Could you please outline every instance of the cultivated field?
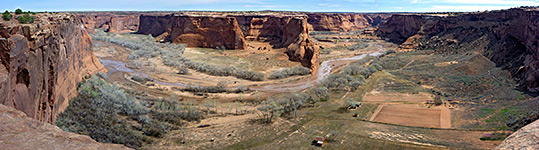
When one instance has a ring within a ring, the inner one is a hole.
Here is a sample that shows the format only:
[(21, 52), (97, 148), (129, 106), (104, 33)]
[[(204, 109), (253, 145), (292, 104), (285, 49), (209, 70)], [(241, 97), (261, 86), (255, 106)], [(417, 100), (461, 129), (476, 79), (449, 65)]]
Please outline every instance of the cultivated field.
[(413, 105), (383, 105), (379, 107), (371, 118), (371, 121), (381, 122), (401, 125), (410, 126), (424, 127), (441, 128), (450, 128), (450, 111), (446, 108), (441, 107), (439, 108), (424, 108)]

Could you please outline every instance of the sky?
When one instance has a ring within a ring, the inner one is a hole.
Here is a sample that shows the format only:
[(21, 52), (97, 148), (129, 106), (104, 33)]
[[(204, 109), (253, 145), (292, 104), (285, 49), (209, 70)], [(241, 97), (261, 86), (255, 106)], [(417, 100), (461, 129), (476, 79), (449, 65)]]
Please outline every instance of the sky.
[(430, 12), (463, 11), (479, 11), (505, 9), (522, 6), (539, 6), (539, 0), (0, 0), (0, 9), (13, 11), (18, 8), (33, 11), (177, 11), (192, 10), (215, 11), (247, 11), (270, 10), (297, 11), (322, 12)]

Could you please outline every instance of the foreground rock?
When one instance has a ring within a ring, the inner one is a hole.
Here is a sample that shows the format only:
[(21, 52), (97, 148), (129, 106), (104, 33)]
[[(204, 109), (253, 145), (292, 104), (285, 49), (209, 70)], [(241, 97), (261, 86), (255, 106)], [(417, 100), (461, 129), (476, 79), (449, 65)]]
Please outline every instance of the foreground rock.
[(77, 84), (84, 77), (104, 68), (97, 58), (93, 55), (92, 48), (92, 40), (84, 28), (79, 18), (75, 16), (67, 14), (40, 14), (32, 16), (36, 18), (35, 23), (22, 25), (13, 20), (9, 22), (0, 22), (0, 103), (20, 110), (30, 117), (45, 122), (53, 123), (58, 113), (63, 111), (69, 104), (69, 99), (75, 97)]
[(56, 126), (33, 119), (28, 117), (22, 112), (13, 108), (0, 104), (0, 145), (1, 149), (26, 149), (30, 150), (37, 149), (109, 149), (129, 149), (129, 148), (116, 144), (109, 144), (99, 143), (85, 135), (79, 135), (74, 133), (62, 131), (61, 129)]
[(539, 120), (538, 120), (520, 129), (516, 132), (512, 134), (503, 141), (497, 148), (500, 149), (530, 149), (539, 149)]
[(400, 44), (402, 48), (419, 49), (434, 49), (441, 53), (464, 53), (472, 51), (481, 53), (502, 68), (509, 71), (514, 79), (518, 81), (519, 87), (528, 91), (535, 93), (539, 93), (539, 24), (539, 9), (536, 7), (524, 7), (506, 10), (477, 13), (473, 13), (451, 16), (419, 15), (395, 15), (380, 27), (377, 32), (381, 37), (393, 42)]

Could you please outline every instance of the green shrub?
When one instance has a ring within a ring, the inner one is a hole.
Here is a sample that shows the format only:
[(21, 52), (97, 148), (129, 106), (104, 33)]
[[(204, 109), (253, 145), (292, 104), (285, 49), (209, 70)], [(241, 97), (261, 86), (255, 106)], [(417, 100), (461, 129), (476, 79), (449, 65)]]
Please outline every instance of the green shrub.
[(503, 141), (506, 137), (510, 135), (509, 133), (496, 132), (494, 133), (487, 133), (483, 134), (481, 138), (479, 139), (483, 141), (485, 140), (494, 141)]
[(271, 72), (269, 78), (270, 79), (280, 79), (289, 77), (294, 76), (298, 76), (307, 75), (311, 73), (310, 69), (300, 66), (294, 66), (294, 67), (282, 69), (276, 70)]
[(2, 15), (3, 20), (8, 21), (12, 19), (13, 15), (9, 13), (10, 12), (6, 10)]
[(16, 9), (15, 12), (15, 14), (23, 14), (23, 11), (20, 9)]
[(20, 22), (19, 23), (23, 24), (32, 23), (34, 22), (34, 18), (29, 15), (30, 14), (26, 14), (24, 15), (19, 17), (16, 19)]
[(115, 143), (123, 144), (129, 147), (136, 148), (142, 146), (144, 137), (141, 135), (129, 130), (130, 126), (128, 122), (119, 119), (118, 115), (137, 116), (146, 114), (148, 110), (139, 104), (136, 99), (128, 95), (121, 89), (115, 86), (109, 84), (95, 76), (92, 77), (92, 78), (80, 84), (79, 85), (79, 95), (74, 99), (70, 101), (70, 105), (63, 113), (59, 114), (55, 124), (65, 131), (67, 131), (87, 135), (100, 142)]

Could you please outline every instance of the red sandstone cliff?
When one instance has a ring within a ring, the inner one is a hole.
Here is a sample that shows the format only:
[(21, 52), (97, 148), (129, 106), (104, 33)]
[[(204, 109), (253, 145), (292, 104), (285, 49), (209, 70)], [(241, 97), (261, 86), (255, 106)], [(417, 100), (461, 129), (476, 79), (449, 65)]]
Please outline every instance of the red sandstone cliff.
[(313, 69), (317, 68), (318, 51), (311, 40), (308, 34), (309, 33), (308, 24), (305, 16), (285, 16), (263, 15), (235, 15), (223, 16), (213, 15), (207, 16), (185, 15), (176, 15), (154, 16), (141, 15), (140, 20), (139, 33), (144, 34), (151, 34), (155, 36), (166, 34), (165, 40), (177, 43), (184, 43), (191, 47), (203, 47), (212, 48), (225, 46), (228, 49), (244, 49), (246, 40), (268, 42), (275, 48), (285, 48), (291, 60), (301, 62), (303, 66)]
[(245, 49), (245, 40), (237, 22), (235, 18), (231, 17), (192, 16), (182, 15), (149, 16), (142, 15), (140, 17), (140, 24), (138, 33), (145, 34), (151, 34), (154, 36), (158, 36), (164, 33), (169, 34), (165, 38), (166, 41), (170, 41), (174, 43), (183, 43), (190, 47), (199, 47), (214, 48), (223, 46), (227, 49)]
[(443, 17), (428, 15), (395, 15), (387, 22), (381, 26), (377, 32), (382, 38), (386, 38), (407, 48), (434, 49), (439, 52), (452, 53), (456, 53), (470, 51), (479, 51), (500, 67), (509, 71), (513, 77), (518, 81), (520, 87), (528, 91), (538, 93), (539, 87), (539, 9), (535, 8), (516, 8), (513, 9), (480, 13), (473, 13), (454, 16)]
[(139, 16), (138, 14), (126, 15), (118, 15), (106, 13), (96, 13), (92, 14), (81, 14), (80, 16), (81, 20), (84, 25), (84, 26), (89, 33), (93, 33), (96, 27), (97, 28), (102, 28), (107, 32), (117, 33), (130, 32), (135, 32), (138, 30), (139, 20)]
[(236, 16), (230, 16), (236, 18), (247, 40), (255, 41), (268, 42), (276, 48), (286, 48), (286, 52), (290, 60), (301, 62), (303, 66), (316, 70), (319, 63), (317, 63), (318, 59), (319, 51), (310, 38), (308, 24), (305, 16), (282, 16), (260, 15), (241, 15)]
[(45, 14), (40, 14), (36, 19), (35, 23), (30, 25), (20, 25), (14, 21), (10, 22), (0, 22), (0, 103), (17, 109), (22, 111), (32, 118), (46, 122), (53, 123), (58, 113), (64, 110), (68, 105), (68, 100), (76, 95), (76, 90), (77, 82), (81, 81), (83, 76), (104, 68), (93, 54), (92, 49), (92, 40), (84, 28), (79, 18), (75, 16), (66, 14), (53, 15)]
[(312, 26), (312, 30), (319, 31), (348, 31), (359, 30), (364, 29), (370, 27), (376, 27), (387, 20), (391, 16), (388, 14), (371, 14), (349, 13), (307, 13), (308, 19), (308, 23)]

